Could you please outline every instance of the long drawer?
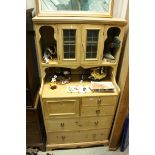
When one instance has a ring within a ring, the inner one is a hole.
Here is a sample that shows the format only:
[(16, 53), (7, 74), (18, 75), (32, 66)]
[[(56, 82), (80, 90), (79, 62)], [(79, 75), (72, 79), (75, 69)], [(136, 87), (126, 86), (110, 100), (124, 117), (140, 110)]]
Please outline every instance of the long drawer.
[(110, 128), (111, 126), (112, 118), (114, 117), (110, 116), (106, 116), (104, 117), (96, 117), (80, 118), (76, 118), (60, 119), (52, 119), (46, 120), (46, 124), (47, 130), (48, 132), (57, 131), (65, 131), (78, 130), (93, 129)]
[(100, 141), (107, 140), (108, 138), (110, 129), (103, 129), (101, 130), (94, 130), (78, 131), (62, 132), (55, 132), (47, 133), (48, 137), (47, 135), (47, 143), (50, 144), (55, 144), (72, 143), (85, 142)]
[(89, 107), (87, 106), (81, 107), (81, 116), (100, 116), (113, 115), (115, 110), (115, 106), (111, 105), (113, 106), (106, 105), (104, 106), (98, 106), (100, 107), (93, 106), (95, 107), (91, 106)]

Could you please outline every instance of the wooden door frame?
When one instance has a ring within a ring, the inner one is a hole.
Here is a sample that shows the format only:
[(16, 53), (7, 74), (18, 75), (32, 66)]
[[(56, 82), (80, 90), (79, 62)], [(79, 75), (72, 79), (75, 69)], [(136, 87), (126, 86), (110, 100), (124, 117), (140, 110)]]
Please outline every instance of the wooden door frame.
[(118, 105), (113, 124), (113, 126), (110, 137), (109, 145), (109, 149), (111, 150), (115, 150), (119, 147), (121, 135), (124, 123), (124, 122), (129, 111), (129, 71), (128, 54), (128, 49), (129, 51), (128, 44), (129, 46), (128, 39), (128, 32), (127, 35), (127, 39), (126, 41), (123, 59), (121, 65), (123, 67), (121, 67), (119, 76), (118, 81), (118, 85), (120, 86), (121, 92), (120, 98), (118, 102)]
[[(121, 90), (120, 98), (118, 102), (117, 110), (115, 116), (114, 123), (113, 121), (113, 126), (111, 132), (109, 144), (109, 150), (115, 150), (119, 147), (121, 135), (124, 123), (124, 122), (129, 111), (129, 34), (128, 36), (129, 28), (129, 24), (127, 24), (126, 28), (123, 42), (122, 47), (122, 52), (120, 56), (120, 60), (118, 66), (117, 76), (116, 78), (119, 86)], [(126, 17), (126, 18), (129, 22), (129, 4), (127, 4)]]

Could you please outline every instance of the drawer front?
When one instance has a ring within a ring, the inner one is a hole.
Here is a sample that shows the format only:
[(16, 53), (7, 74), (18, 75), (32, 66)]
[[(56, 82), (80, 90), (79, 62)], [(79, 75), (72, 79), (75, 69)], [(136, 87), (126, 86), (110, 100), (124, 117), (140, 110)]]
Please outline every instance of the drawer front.
[(77, 130), (78, 128), (78, 127), (76, 122), (80, 122), (79, 121), (78, 117), (76, 120), (76, 118), (74, 119), (75, 118), (71, 119), (73, 118), (65, 119), (60, 119), (56, 118), (58, 119), (52, 119), (46, 120), (46, 127), (48, 132), (57, 131), (62, 131)]
[(113, 117), (111, 116), (104, 116), (102, 117), (95, 117), (81, 118), (78, 125), (83, 129), (104, 129), (102, 128), (109, 129), (111, 126)]
[(43, 103), (44, 109), (44, 113), (46, 118), (55, 117), (65, 117), (63, 116), (67, 117), (78, 116), (79, 114), (79, 99), (70, 99), (56, 100), (52, 99), (54, 100), (47, 100)]
[(115, 106), (102, 106), (98, 107), (82, 107), (81, 110), (81, 116), (104, 116), (109, 115), (109, 116), (114, 114), (115, 108)]
[(94, 129), (109, 128), (111, 127), (112, 119), (114, 117), (110, 116), (106, 116), (104, 117), (93, 117), (83, 118), (67, 119), (60, 119), (46, 120), (46, 122), (47, 132), (60, 131), (73, 131), (89, 129)]
[(101, 130), (92, 130), (80, 131), (64, 132), (57, 132), (59, 133), (55, 132), (47, 133), (48, 136), (47, 141), (48, 144), (56, 144), (71, 143), (86, 142), (99, 141), (108, 140), (109, 132), (111, 130), (107, 129), (103, 129)]
[(82, 106), (93, 106), (108, 105), (114, 105), (117, 101), (117, 96), (106, 96), (104, 97), (96, 97), (82, 98)]

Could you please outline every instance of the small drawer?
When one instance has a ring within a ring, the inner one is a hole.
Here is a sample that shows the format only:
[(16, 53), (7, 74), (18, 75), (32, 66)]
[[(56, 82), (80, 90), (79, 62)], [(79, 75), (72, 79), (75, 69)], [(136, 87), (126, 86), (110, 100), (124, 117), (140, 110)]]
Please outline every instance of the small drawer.
[(111, 127), (113, 117), (111, 116), (103, 116), (101, 117), (94, 117), (80, 118), (80, 122), (78, 123), (79, 127), (80, 125), (82, 129), (89, 129), (87, 130), (92, 129), (99, 129), (103, 128), (107, 129)]
[(82, 106), (93, 106), (108, 105), (114, 105), (117, 101), (117, 96), (105, 96), (103, 97), (96, 97), (82, 98)]
[(47, 135), (47, 143), (50, 144), (55, 144), (72, 143), (84, 142), (101, 141), (108, 140), (109, 132), (111, 130), (107, 129), (104, 129), (100, 130), (93, 130), (79, 131), (63, 132), (55, 132), (47, 133), (48, 137)]
[(78, 128), (77, 122), (79, 122), (79, 119), (74, 118), (62, 119), (58, 118), (56, 119), (52, 119), (46, 120), (46, 127), (48, 132), (59, 131), (64, 131), (77, 130)]
[(98, 107), (82, 107), (81, 110), (81, 116), (103, 116), (110, 115), (108, 116), (112, 115), (111, 116), (113, 115), (115, 110), (115, 106), (102, 106)]
[(46, 100), (43, 102), (43, 106), (44, 110), (43, 109), (46, 118), (55, 117), (67, 117), (78, 116), (79, 114), (79, 99), (73, 99), (69, 98), (71, 99), (58, 99)]

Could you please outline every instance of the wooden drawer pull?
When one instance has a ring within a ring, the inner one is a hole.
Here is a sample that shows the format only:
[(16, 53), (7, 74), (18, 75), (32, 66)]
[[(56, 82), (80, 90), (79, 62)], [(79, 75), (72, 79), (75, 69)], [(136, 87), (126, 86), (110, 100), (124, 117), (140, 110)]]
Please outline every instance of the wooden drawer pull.
[(97, 121), (96, 121), (93, 123), (97, 126), (99, 122)]
[(64, 123), (61, 123), (61, 127), (64, 127)]
[(99, 106), (101, 103), (101, 99), (97, 99), (99, 100), (97, 102)]
[(62, 136), (62, 140), (65, 140), (66, 137), (64, 136)]
[(96, 114), (100, 114), (100, 110), (96, 110)]

